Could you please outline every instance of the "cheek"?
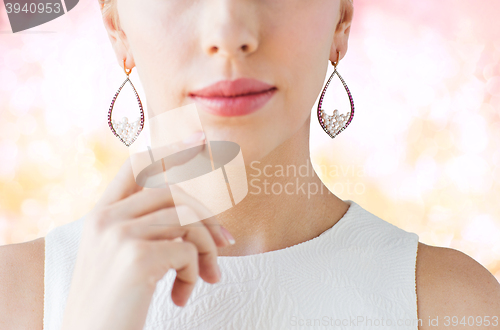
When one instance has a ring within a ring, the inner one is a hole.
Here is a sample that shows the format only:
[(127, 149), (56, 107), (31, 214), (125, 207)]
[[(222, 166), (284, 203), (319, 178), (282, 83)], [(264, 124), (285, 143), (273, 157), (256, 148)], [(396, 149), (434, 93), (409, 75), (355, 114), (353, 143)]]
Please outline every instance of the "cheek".
[(286, 100), (286, 104), (283, 110), (286, 114), (288, 126), (301, 126), (308, 116), (322, 88), (328, 63), (331, 45), (333, 41), (335, 23), (337, 18), (331, 8), (326, 8), (324, 2), (308, 1), (308, 5), (313, 2), (314, 6), (301, 6), (300, 9), (281, 17), (276, 25), (273, 41), (278, 47), (277, 51), (281, 54), (280, 66), (283, 71)]
[(166, 109), (178, 106), (179, 98), (181, 94), (179, 90), (190, 74), (188, 64), (193, 62), (197, 50), (195, 45), (192, 22), (189, 18), (198, 15), (188, 8), (182, 10), (179, 6), (182, 2), (175, 1), (175, 6), (169, 5), (169, 1), (129, 1), (130, 5), (127, 9), (125, 31), (134, 60), (141, 77), (142, 82), (152, 104), (159, 104), (153, 100), (162, 96), (162, 104), (167, 100), (171, 100), (172, 104), (165, 104)]

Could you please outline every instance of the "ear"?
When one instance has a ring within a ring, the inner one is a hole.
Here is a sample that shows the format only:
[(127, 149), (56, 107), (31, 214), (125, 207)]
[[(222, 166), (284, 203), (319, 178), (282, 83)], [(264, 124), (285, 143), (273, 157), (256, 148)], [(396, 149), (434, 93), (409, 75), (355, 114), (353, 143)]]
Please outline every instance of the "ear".
[(340, 15), (339, 22), (336, 29), (332, 46), (330, 52), (330, 61), (333, 62), (337, 61), (337, 51), (340, 52), (340, 56), (339, 61), (344, 57), (348, 49), (348, 42), (352, 20), (353, 12), (353, 8), (351, 3), (345, 5), (348, 7), (341, 11)]
[(116, 26), (115, 23), (110, 12), (112, 10), (111, 7), (108, 11), (103, 13), (102, 17), (104, 26), (107, 32), (108, 36), (113, 48), (118, 62), (121, 68), (123, 69), (123, 62), (124, 58), (127, 69), (131, 69), (135, 66), (135, 62), (132, 55), (125, 32), (121, 28), (118, 22)]

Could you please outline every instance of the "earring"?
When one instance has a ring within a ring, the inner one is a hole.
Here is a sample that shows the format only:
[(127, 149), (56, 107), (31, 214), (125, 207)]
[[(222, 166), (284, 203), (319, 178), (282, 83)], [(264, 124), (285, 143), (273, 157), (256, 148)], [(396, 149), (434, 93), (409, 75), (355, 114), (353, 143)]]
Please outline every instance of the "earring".
[[(331, 63), (334, 67), (334, 71), (327, 82), (322, 92), (318, 105), (318, 110), (317, 114), (319, 122), (325, 132), (333, 139), (348, 126), (351, 122), (353, 118), (354, 114), (354, 104), (353, 99), (351, 93), (346, 84), (343, 78), (341, 77), (336, 68), (339, 62), (341, 52), (337, 51), (337, 61)], [(349, 97), (351, 107), (351, 111), (344, 115), (339, 115), (339, 111), (335, 109), (332, 116), (328, 115), (321, 107), (326, 90), (332, 79), (335, 74), (339, 77)]]
[[(131, 145), (137, 138), (144, 126), (144, 114), (142, 104), (137, 92), (135, 88), (129, 78), (129, 74), (131, 73), (132, 69), (128, 70), (125, 65), (125, 58), (123, 64), (124, 70), (127, 76), (125, 80), (119, 88), (112, 100), (109, 110), (108, 115), (108, 124), (110, 128), (114, 135), (118, 137), (127, 147)], [(135, 122), (129, 123), (127, 117), (123, 117), (121, 121), (117, 122), (111, 118), (112, 112), (114, 105), (115, 101), (126, 82), (129, 82), (132, 87), (137, 99), (139, 106), (140, 112), (140, 116)]]

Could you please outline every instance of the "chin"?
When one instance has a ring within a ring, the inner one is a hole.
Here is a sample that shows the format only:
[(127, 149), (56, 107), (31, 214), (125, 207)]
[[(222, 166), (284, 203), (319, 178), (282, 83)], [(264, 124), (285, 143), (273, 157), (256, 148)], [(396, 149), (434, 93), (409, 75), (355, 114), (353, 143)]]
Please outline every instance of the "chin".
[(242, 127), (227, 127), (216, 128), (203, 125), (206, 134), (209, 141), (228, 141), (236, 143), (240, 147), (243, 157), (245, 165), (249, 166), (254, 161), (260, 161), (272, 152), (277, 147), (276, 143), (273, 143), (272, 132), (264, 132), (253, 127), (249, 130)]

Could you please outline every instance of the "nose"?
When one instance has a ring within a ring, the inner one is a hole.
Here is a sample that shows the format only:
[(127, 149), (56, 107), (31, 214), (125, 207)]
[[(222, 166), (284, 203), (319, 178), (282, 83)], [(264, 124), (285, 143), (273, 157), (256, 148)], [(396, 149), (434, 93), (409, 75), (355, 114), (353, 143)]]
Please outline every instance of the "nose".
[(235, 58), (248, 55), (255, 52), (258, 47), (258, 20), (256, 16), (256, 9), (253, 1), (223, 0), (217, 1), (207, 1), (206, 11), (204, 10), (202, 29), (202, 46), (205, 53), (211, 56), (221, 56), (227, 58)]

